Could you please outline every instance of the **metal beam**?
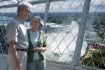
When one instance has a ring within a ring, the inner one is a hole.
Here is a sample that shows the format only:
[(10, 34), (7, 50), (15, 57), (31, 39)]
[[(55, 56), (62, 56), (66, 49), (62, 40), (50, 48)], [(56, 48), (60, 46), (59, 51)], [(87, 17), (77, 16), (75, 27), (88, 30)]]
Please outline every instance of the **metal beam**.
[[(17, 4), (10, 4), (8, 5), (4, 5), (0, 6), (0, 10), (2, 8), (8, 8), (17, 7), (19, 5)], [(33, 4), (31, 5), (37, 4), (46, 3), (48, 1), (44, 0), (42, 1), (30, 1), (29, 3)], [(64, 0), (50, 0), (50, 2), (61, 1), (66, 1)]]
[(43, 18), (44, 22), (44, 29), (43, 30), (45, 31), (46, 24), (48, 17), (48, 13), (50, 5), (50, 0), (47, 0), (46, 7), (44, 15), (44, 20)]
[[(44, 15), (44, 23), (48, 22), (47, 21), (49, 8), (50, 6), (50, 0), (47, 0), (46, 7)], [(46, 25), (46, 24), (45, 23), (45, 25)]]
[[(47, 1), (48, 0), (44, 0), (40, 1), (33, 1), (29, 3), (34, 4), (46, 3)], [(64, 0), (50, 0), (50, 2), (61, 1), (66, 1)]]
[(8, 1), (10, 0), (0, 0), (0, 2)]
[(81, 19), (82, 19), (80, 24), (79, 31), (77, 39), (76, 46), (74, 53), (73, 62), (73, 66), (79, 65), (80, 57), (82, 47), (84, 36), (85, 31), (86, 27), (86, 24), (89, 11), (90, 5), (91, 0), (85, 0), (84, 5), (83, 11), (83, 15)]

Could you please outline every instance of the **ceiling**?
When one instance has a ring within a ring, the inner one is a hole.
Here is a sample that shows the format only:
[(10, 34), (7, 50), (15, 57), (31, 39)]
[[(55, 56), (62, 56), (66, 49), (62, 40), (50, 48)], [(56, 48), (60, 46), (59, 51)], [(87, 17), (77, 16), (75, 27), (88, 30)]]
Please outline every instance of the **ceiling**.
[[(84, 1), (86, 0), (50, 0), (50, 3), (49, 12), (81, 12), (84, 10), (82, 10), (84, 5)], [(7, 13), (12, 12), (16, 12), (16, 9), (18, 8), (16, 8), (19, 2), (20, 3), (22, 1), (26, 1), (31, 3), (33, 5), (32, 10), (32, 12), (45, 12), (46, 4), (47, 0), (0, 0), (0, 12), (4, 13), (2, 12), (9, 12)], [(90, 9), (91, 12), (105, 12), (105, 0), (91, 0), (91, 4)]]

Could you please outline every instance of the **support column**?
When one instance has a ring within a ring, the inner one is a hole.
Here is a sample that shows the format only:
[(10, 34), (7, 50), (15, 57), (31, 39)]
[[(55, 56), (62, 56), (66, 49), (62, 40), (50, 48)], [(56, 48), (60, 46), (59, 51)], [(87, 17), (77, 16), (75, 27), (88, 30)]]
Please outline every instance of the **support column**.
[(48, 0), (47, 0), (45, 12), (44, 17), (44, 22), (46, 27), (47, 17), (48, 19), (48, 13), (50, 5), (50, 1)]
[(84, 4), (83, 13), (81, 20), (80, 27), (79, 26), (79, 31), (77, 39), (76, 46), (74, 53), (73, 60), (73, 67), (79, 64), (80, 60), (80, 56), (83, 42), (85, 30), (86, 28), (86, 24), (88, 16), (90, 5), (91, 0), (85, 0)]

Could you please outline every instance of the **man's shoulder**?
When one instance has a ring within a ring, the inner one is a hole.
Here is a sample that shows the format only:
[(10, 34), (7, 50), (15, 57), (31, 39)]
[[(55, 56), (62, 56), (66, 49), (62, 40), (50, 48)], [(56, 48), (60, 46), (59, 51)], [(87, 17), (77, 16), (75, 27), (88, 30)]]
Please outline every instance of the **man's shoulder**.
[(16, 25), (20, 23), (20, 21), (15, 17), (13, 18), (12, 18), (11, 22), (15, 24)]
[(17, 18), (12, 18), (9, 22), (7, 26), (18, 26), (19, 24), (16, 19)]

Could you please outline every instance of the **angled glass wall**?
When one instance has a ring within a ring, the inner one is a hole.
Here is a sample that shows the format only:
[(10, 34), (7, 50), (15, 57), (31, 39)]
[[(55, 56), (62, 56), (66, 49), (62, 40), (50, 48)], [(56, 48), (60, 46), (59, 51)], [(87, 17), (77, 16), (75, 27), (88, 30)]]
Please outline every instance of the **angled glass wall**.
[[(45, 28), (46, 36), (48, 45), (47, 47), (46, 56), (47, 60), (50, 60), (56, 62), (60, 62), (67, 63), (71, 64), (73, 60), (74, 51), (76, 46), (77, 39), (80, 23), (82, 19), (81, 18), (83, 10), (85, 0), (55, 0), (51, 0), (48, 12), (47, 20)], [(100, 68), (104, 69), (105, 67), (104, 53), (103, 51), (105, 50), (98, 48), (99, 49), (93, 48), (94, 46), (92, 45), (103, 44), (104, 44), (104, 37), (105, 28), (104, 30), (105, 24), (104, 26), (105, 14), (105, 1), (103, 0), (91, 0), (91, 3), (88, 18), (86, 30), (85, 32), (83, 44), (80, 57), (81, 58), (80, 62), (82, 66), (83, 65)], [(0, 52), (2, 53), (6, 53), (7, 55), (6, 44), (6, 38), (5, 27), (8, 22), (12, 17), (16, 15), (16, 7), (19, 2), (21, 2), (21, 0), (12, 0), (8, 1), (4, 0), (1, 0), (0, 3), (0, 35)], [(30, 17), (35, 15), (39, 15), (40, 16), (44, 19), (47, 1), (45, 0), (25, 0), (32, 3), (33, 5), (32, 12)], [(26, 23), (26, 25), (30, 22), (30, 18), (29, 18)], [(95, 52), (92, 50), (95, 50), (99, 52)], [(99, 59), (96, 58), (99, 57)], [(101, 61), (96, 61), (99, 60)], [(98, 45), (97, 47), (99, 47)]]

